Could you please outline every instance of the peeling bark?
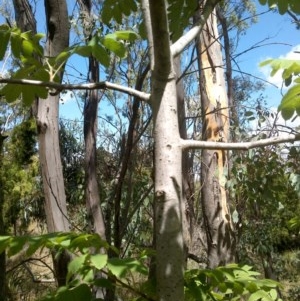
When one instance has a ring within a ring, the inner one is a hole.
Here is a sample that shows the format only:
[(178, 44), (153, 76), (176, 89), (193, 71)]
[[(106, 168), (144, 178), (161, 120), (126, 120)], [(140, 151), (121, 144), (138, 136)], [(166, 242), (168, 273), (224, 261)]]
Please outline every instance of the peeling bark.
[[(208, 249), (208, 267), (212, 268), (235, 261), (235, 240), (234, 235), (225, 187), (226, 179), (228, 171), (227, 160), (227, 151), (223, 150), (212, 150), (202, 149), (201, 176), (201, 193), (203, 216), (206, 229)], [(203, 126), (202, 139), (208, 141), (212, 141), (227, 142), (229, 135), (229, 123), (228, 100), (226, 89), (225, 80), (222, 66), (223, 62), (221, 49), (218, 41), (219, 39), (216, 16), (215, 10), (208, 19), (197, 41), (197, 47), (199, 63), (200, 77), (200, 88)]]

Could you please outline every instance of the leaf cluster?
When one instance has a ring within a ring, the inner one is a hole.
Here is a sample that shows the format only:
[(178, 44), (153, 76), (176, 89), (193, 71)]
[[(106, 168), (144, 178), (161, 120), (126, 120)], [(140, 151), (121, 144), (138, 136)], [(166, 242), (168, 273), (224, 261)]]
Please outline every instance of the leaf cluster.
[(300, 113), (300, 80), (299, 76), (300, 72), (300, 60), (276, 59), (270, 59), (261, 63), (260, 66), (270, 65), (271, 69), (271, 76), (274, 76), (279, 70), (283, 70), (282, 73), (282, 78), (286, 86), (290, 86), (292, 83), (294, 84), (287, 92), (283, 97), (280, 104), (278, 108), (282, 115), (285, 120), (288, 120), (292, 118), (295, 112), (299, 117)]
[[(107, 68), (110, 63), (110, 51), (121, 58), (125, 57), (127, 52), (126, 41), (131, 42), (137, 39), (138, 35), (134, 31), (126, 30), (118, 31), (102, 36), (101, 32), (97, 32), (86, 45), (74, 45), (66, 49), (55, 57), (44, 57), (43, 52), (43, 48), (40, 44), (40, 40), (45, 36), (41, 33), (35, 34), (28, 32), (23, 33), (17, 28), (11, 28), (6, 25), (0, 25), (0, 38), (1, 42), (0, 49), (0, 60), (3, 60), (9, 44), (10, 43), (13, 56), (19, 63), (20, 67), (12, 74), (11, 79), (21, 80), (26, 79), (44, 82), (59, 82), (61, 73), (68, 59), (75, 54), (85, 57), (94, 57)], [(21, 96), (25, 105), (30, 105), (34, 99), (39, 98), (46, 99), (48, 96), (48, 88), (37, 84), (33, 89), (30, 85), (10, 83), (4, 86), (0, 91), (0, 96), (4, 96), (7, 102), (14, 102)]]
[(220, 300), (231, 300), (229, 301), (241, 300), (241, 296), (245, 300), (251, 301), (262, 300), (278, 300), (278, 297), (276, 289), (280, 284), (276, 282), (268, 279), (259, 279), (258, 277), (260, 274), (252, 270), (250, 266), (245, 265), (241, 266), (235, 264), (231, 264), (224, 267), (219, 267), (212, 270), (207, 269), (201, 270), (198, 269), (194, 270), (188, 270), (185, 277), (186, 285), (186, 300), (205, 300), (209, 301)]
[[(132, 286), (127, 280), (128, 275), (134, 273), (147, 276), (149, 272), (147, 267), (144, 262), (147, 257), (147, 252), (143, 252), (138, 258), (110, 258), (99, 250), (107, 250), (111, 249), (116, 252), (118, 251), (110, 246), (96, 234), (53, 233), (36, 236), (24, 236), (20, 237), (6, 236), (0, 236), (0, 253), (6, 251), (9, 257), (17, 254), (25, 250), (26, 256), (32, 256), (38, 249), (46, 247), (58, 253), (63, 250), (67, 250), (74, 254), (74, 259), (69, 263), (68, 268), (67, 282), (66, 286), (61, 287), (54, 293), (47, 294), (42, 300), (54, 301), (94, 300), (90, 289), (94, 286), (107, 288), (111, 288), (116, 285), (133, 291), (139, 296), (137, 300), (153, 300), (148, 295)], [(186, 271), (185, 276), (185, 290), (186, 300), (240, 300), (241, 296), (251, 301), (260, 300), (277, 300), (277, 293), (276, 289), (279, 284), (275, 281), (258, 278), (259, 273), (252, 271), (252, 267), (232, 264), (225, 267), (219, 267), (213, 270), (204, 269), (204, 270), (195, 269)], [(95, 277), (100, 271), (105, 277)], [(95, 252), (91, 253), (91, 247)], [(150, 292), (151, 297), (154, 294)]]
[(259, 0), (260, 4), (264, 5), (269, 4), (267, 5), (271, 8), (277, 7), (280, 14), (284, 14), (285, 13), (289, 10), (297, 14), (300, 14), (300, 2), (297, 0)]

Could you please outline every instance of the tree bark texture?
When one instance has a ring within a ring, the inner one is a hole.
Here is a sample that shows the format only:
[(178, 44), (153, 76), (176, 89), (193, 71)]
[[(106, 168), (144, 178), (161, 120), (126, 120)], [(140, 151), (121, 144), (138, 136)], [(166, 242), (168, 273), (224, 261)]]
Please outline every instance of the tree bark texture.
[[(1, 270), (0, 277), (0, 300), (6, 301), (7, 299), (6, 284), (6, 254), (7, 253), (4, 252), (0, 253), (0, 272)], [(5, 229), (3, 212), (4, 202), (4, 191), (3, 187), (2, 174), (0, 174), (0, 235), (5, 235)], [(0, 171), (2, 167), (2, 166), (3, 154), (2, 156), (3, 147), (3, 143), (6, 137), (1, 134), (3, 133), (0, 133)]]
[[(225, 187), (226, 179), (228, 171), (227, 160), (227, 152), (223, 150), (210, 150), (202, 149), (201, 174), (201, 197), (204, 221), (206, 229), (208, 249), (208, 267), (212, 268), (235, 261), (235, 241), (233, 228), (230, 215)], [(227, 142), (229, 135), (229, 123), (228, 102), (223, 67), (223, 62), (221, 48), (219, 42), (216, 14), (215, 9), (208, 19), (197, 41), (197, 48), (199, 61), (200, 79), (200, 89), (202, 112), (203, 127), (202, 132), (202, 140), (211, 141)]]
[[(67, 216), (66, 201), (61, 159), (59, 145), (59, 125), (58, 121), (59, 113), (59, 95), (52, 96), (50, 94), (46, 100), (38, 100), (34, 106), (33, 110), (36, 114), (38, 133), (39, 153), (45, 200), (45, 210), (48, 232), (58, 232), (69, 231), (69, 221)], [(67, 47), (69, 42), (69, 31), (67, 6), (65, 1), (53, 0), (45, 0), (46, 24), (48, 30), (45, 51), (45, 56), (51, 57), (55, 56)], [(13, 0), (17, 25), (23, 31), (31, 31), (36, 34), (36, 21), (30, 4), (28, 0)], [(67, 270), (67, 266), (69, 259), (69, 254), (62, 252), (60, 256), (53, 255), (54, 268), (58, 284), (64, 286)], [(59, 75), (62, 78), (63, 71)]]
[(155, 228), (156, 250), (156, 277), (158, 300), (163, 301), (184, 300), (183, 279), (184, 265), (183, 220), (182, 185), (181, 164), (182, 152), (180, 142), (176, 89), (176, 79), (173, 67), (173, 60), (171, 55), (166, 3), (162, 0), (151, 0), (149, 1), (153, 41), (152, 74), (151, 78), (152, 86), (152, 94), (151, 103), (153, 112), (154, 124), (155, 158)]
[[(85, 193), (87, 213), (90, 230), (100, 235), (102, 239), (106, 240), (105, 231), (105, 225), (101, 207), (100, 198), (99, 187), (97, 179), (97, 172), (96, 168), (97, 164), (97, 140), (98, 118), (98, 106), (100, 99), (98, 90), (92, 90), (88, 92), (87, 90), (84, 108), (84, 129), (85, 151)], [(91, 2), (90, 0), (79, 0), (81, 14), (82, 24), (86, 41), (89, 41), (92, 37), (92, 29)], [(99, 82), (99, 64), (94, 57), (89, 57), (89, 68), (88, 72), (89, 76), (89, 82), (94, 83)]]
[[(40, 159), (44, 193), (45, 197), (45, 209), (48, 232), (66, 232), (70, 230), (69, 222), (67, 214), (66, 200), (59, 143), (59, 95), (50, 96), (44, 100), (39, 100), (38, 106), (37, 117), (39, 148), (39, 155)], [(47, 39), (45, 49), (45, 56), (52, 57), (56, 56), (68, 46), (69, 38), (69, 31), (67, 6), (65, 1), (53, 0), (45, 0), (45, 5), (47, 32)], [(67, 269), (67, 264), (69, 260), (69, 255), (64, 252), (58, 256), (53, 255), (54, 263), (54, 267), (58, 284), (60, 286), (65, 284)], [(62, 78), (63, 71), (59, 76)]]

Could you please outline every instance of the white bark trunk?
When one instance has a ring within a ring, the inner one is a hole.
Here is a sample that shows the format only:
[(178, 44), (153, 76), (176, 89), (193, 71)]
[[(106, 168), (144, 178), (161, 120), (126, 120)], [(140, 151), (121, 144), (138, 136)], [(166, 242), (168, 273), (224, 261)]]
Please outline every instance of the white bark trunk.
[[(147, 33), (153, 32), (152, 83), (152, 97), (151, 101), (153, 113), (154, 123), (155, 157), (155, 206), (156, 264), (156, 277), (158, 300), (163, 301), (184, 300), (184, 282), (183, 278), (184, 268), (184, 254), (183, 231), (182, 223), (183, 219), (182, 189), (181, 160), (182, 156), (181, 141), (179, 131), (175, 73), (173, 70), (173, 62), (171, 53), (168, 27), (166, 2), (162, 0), (150, 0), (151, 29)], [(152, 40), (151, 36), (148, 40)]]

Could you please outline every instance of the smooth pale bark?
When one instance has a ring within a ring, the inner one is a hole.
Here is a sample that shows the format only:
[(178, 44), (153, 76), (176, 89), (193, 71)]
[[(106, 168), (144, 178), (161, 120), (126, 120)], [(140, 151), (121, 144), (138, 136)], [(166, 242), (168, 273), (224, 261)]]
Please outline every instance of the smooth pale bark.
[[(234, 233), (227, 201), (227, 197), (225, 188), (226, 178), (228, 172), (227, 159), (227, 151), (223, 150), (212, 150), (202, 149), (201, 180), (201, 192), (203, 215), (207, 235), (208, 255), (208, 267), (212, 268), (235, 261), (235, 242)], [(200, 78), (200, 88), (203, 124), (202, 140), (211, 141), (227, 142), (229, 135), (229, 122), (228, 101), (223, 68), (220, 67), (223, 63), (221, 48), (218, 41), (219, 37), (217, 25), (215, 10), (208, 19), (198, 39), (197, 48), (199, 60)]]
[[(37, 100), (33, 107), (34, 114), (36, 115), (38, 132), (39, 153), (45, 200), (45, 210), (48, 232), (62, 232), (69, 231), (69, 221), (67, 215), (66, 200), (59, 145), (59, 135), (58, 137), (59, 127), (58, 121), (59, 113), (59, 95), (51, 96), (50, 94), (46, 100)], [(45, 56), (55, 56), (68, 46), (69, 38), (69, 31), (67, 7), (65, 1), (51, 0), (45, 0), (46, 24), (48, 30), (45, 51)], [(36, 21), (34, 17), (33, 12), (28, 0), (14, 0), (13, 2), (15, 11), (16, 21), (22, 31), (31, 31), (36, 34)], [(67, 266), (69, 259), (69, 255), (63, 251), (59, 256), (53, 255), (54, 268), (58, 284), (64, 286), (67, 270)], [(60, 75), (62, 78), (62, 71)]]
[[(59, 115), (59, 95), (51, 96), (50, 94), (46, 100), (39, 100), (37, 117), (39, 148), (39, 153), (42, 173), (46, 207), (46, 215), (48, 230), (50, 232), (65, 231), (69, 231), (69, 222), (67, 217), (66, 200), (59, 144), (59, 125), (58, 121)], [(68, 30), (68, 25), (66, 21), (68, 17), (66, 4), (65, 1), (46, 0), (45, 4), (48, 33), (45, 51), (45, 56), (51, 57), (55, 56), (68, 46), (69, 33)]]
[[(40, 158), (44, 192), (45, 198), (45, 209), (48, 232), (66, 232), (70, 230), (66, 206), (66, 199), (59, 144), (59, 95), (51, 96), (50, 94), (47, 99), (38, 101), (37, 119), (39, 148), (39, 158)], [(67, 7), (65, 1), (51, 0), (45, 0), (46, 22), (48, 32), (45, 50), (45, 56), (54, 57), (62, 51), (68, 46), (69, 38), (69, 31)], [(62, 252), (59, 256), (53, 255), (56, 278), (59, 286), (64, 285), (66, 280), (67, 268), (69, 257), (68, 253)], [(62, 71), (60, 75), (62, 78)]]
[[(183, 279), (184, 265), (184, 249), (182, 223), (183, 218), (182, 189), (181, 162), (182, 154), (179, 131), (175, 74), (173, 70), (173, 61), (171, 56), (166, 3), (162, 0), (149, 0), (151, 23), (151, 27), (153, 34), (153, 49), (152, 66), (153, 66), (151, 79), (152, 85), (152, 97), (151, 101), (153, 113), (154, 123), (155, 157), (155, 216), (156, 260), (156, 277), (158, 300), (165, 301), (170, 300), (184, 300), (184, 283)], [(152, 40), (151, 35), (148, 40)], [(148, 34), (152, 31), (148, 30)]]

